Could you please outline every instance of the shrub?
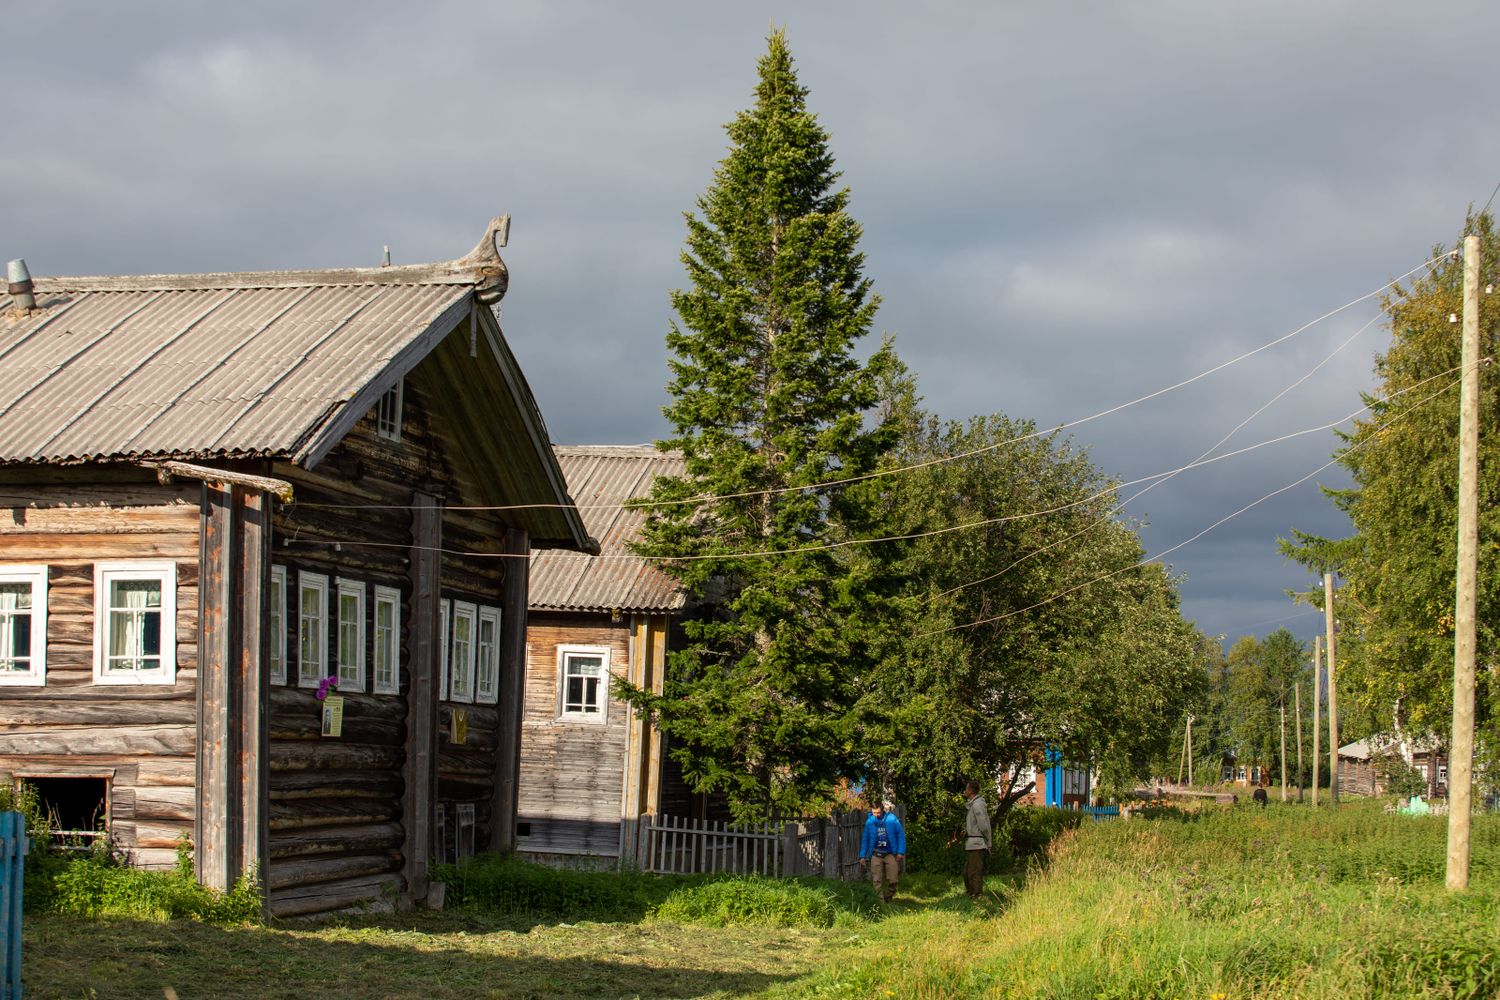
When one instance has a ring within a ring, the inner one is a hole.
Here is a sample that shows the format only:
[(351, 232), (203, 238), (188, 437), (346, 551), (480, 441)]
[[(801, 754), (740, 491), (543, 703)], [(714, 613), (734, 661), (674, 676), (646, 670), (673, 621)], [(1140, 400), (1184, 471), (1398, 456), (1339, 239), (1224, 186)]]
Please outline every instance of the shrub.
[(715, 926), (748, 925), (783, 927), (831, 927), (841, 915), (866, 916), (875, 911), (877, 900), (873, 887), (865, 883), (826, 882), (814, 879), (777, 879), (751, 875), (724, 878), (675, 890), (653, 912), (654, 918)]
[[(1076, 811), (1042, 807), (1012, 807), (996, 820), (993, 829), (993, 846), (986, 865), (986, 872), (992, 874), (1011, 871), (1043, 857), (1051, 841), (1063, 830), (1077, 828), (1084, 815)], [(955, 837), (952, 830), (932, 824), (914, 824), (915, 829), (908, 831), (908, 866), (911, 871), (933, 874), (960, 875), (964, 871), (965, 853), (963, 837)]]
[(105, 847), (65, 860), (52, 877), (49, 909), (84, 917), (122, 917), (162, 921), (189, 918), (217, 924), (234, 924), (259, 921), (262, 906), (255, 878), (247, 876), (223, 893), (204, 887), (182, 871), (146, 871), (125, 864)]

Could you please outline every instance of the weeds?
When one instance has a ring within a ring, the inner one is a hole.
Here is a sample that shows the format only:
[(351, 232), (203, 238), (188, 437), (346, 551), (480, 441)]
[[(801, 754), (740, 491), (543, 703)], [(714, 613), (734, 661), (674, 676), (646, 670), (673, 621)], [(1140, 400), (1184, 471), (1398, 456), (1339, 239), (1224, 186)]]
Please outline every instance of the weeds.
[(878, 899), (872, 887), (865, 883), (830, 882), (819, 879), (775, 879), (756, 876), (735, 876), (677, 889), (652, 912), (656, 919), (720, 926), (827, 927), (871, 916), (878, 908)]

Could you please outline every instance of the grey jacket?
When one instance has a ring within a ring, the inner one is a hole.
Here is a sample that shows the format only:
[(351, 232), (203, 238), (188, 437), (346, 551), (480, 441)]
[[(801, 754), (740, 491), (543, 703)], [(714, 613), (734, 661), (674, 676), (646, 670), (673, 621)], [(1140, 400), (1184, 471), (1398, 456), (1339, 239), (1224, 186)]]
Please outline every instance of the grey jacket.
[(991, 825), (985, 800), (982, 795), (977, 795), (969, 801), (966, 817), (965, 831), (966, 835), (965, 850), (989, 850), (991, 846)]

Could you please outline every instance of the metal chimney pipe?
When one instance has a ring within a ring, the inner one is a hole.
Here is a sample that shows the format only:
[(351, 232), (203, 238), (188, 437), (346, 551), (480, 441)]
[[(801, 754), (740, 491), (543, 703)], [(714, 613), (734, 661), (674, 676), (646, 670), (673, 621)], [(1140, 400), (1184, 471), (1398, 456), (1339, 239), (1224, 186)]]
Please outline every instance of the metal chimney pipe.
[(33, 293), (33, 283), (24, 259), (18, 258), (8, 262), (7, 269), (9, 294), (13, 297), (16, 308), (29, 311), (35, 308), (35, 299)]

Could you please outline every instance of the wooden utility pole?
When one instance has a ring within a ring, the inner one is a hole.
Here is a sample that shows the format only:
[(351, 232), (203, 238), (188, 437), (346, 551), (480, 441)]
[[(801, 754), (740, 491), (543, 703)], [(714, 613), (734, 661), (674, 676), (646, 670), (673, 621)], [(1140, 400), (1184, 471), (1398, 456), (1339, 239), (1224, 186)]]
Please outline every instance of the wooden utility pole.
[(1329, 750), (1330, 804), (1337, 805), (1339, 801), (1338, 774), (1338, 724), (1335, 655), (1336, 645), (1335, 630), (1333, 573), (1324, 573), (1325, 608), (1325, 630), (1327, 649)]
[(1189, 714), (1187, 723), (1186, 744), (1188, 756), (1187, 760), (1188, 774), (1188, 783), (1190, 787), (1194, 784), (1193, 770), (1194, 766), (1192, 740), (1192, 729), (1195, 717)]
[(1303, 739), (1302, 734), (1300, 700), (1300, 683), (1295, 683), (1294, 688), (1295, 724), (1298, 772), (1298, 802), (1302, 804), (1304, 800)]
[(1314, 808), (1318, 806), (1319, 792), (1320, 754), (1320, 723), (1322, 636), (1315, 636), (1314, 665), (1313, 715), (1312, 724), (1313, 748), (1312, 746), (1311, 804)]
[(1453, 730), (1449, 753), (1448, 795), (1449, 813), (1446, 884), (1449, 890), (1464, 890), (1469, 885), (1471, 804), (1475, 690), (1477, 553), (1478, 539), (1479, 353), (1479, 290), (1480, 252), (1478, 235), (1468, 235), (1464, 243), (1463, 311), (1459, 445)]
[(1179, 770), (1176, 783), (1180, 786), (1185, 775), (1186, 765), (1188, 755), (1187, 728), (1190, 724), (1190, 720), (1185, 726), (1184, 739), (1181, 750), (1179, 760)]
[(1281, 773), (1281, 802), (1286, 803), (1288, 799), (1285, 737), (1286, 735), (1284, 693), (1280, 702)]

